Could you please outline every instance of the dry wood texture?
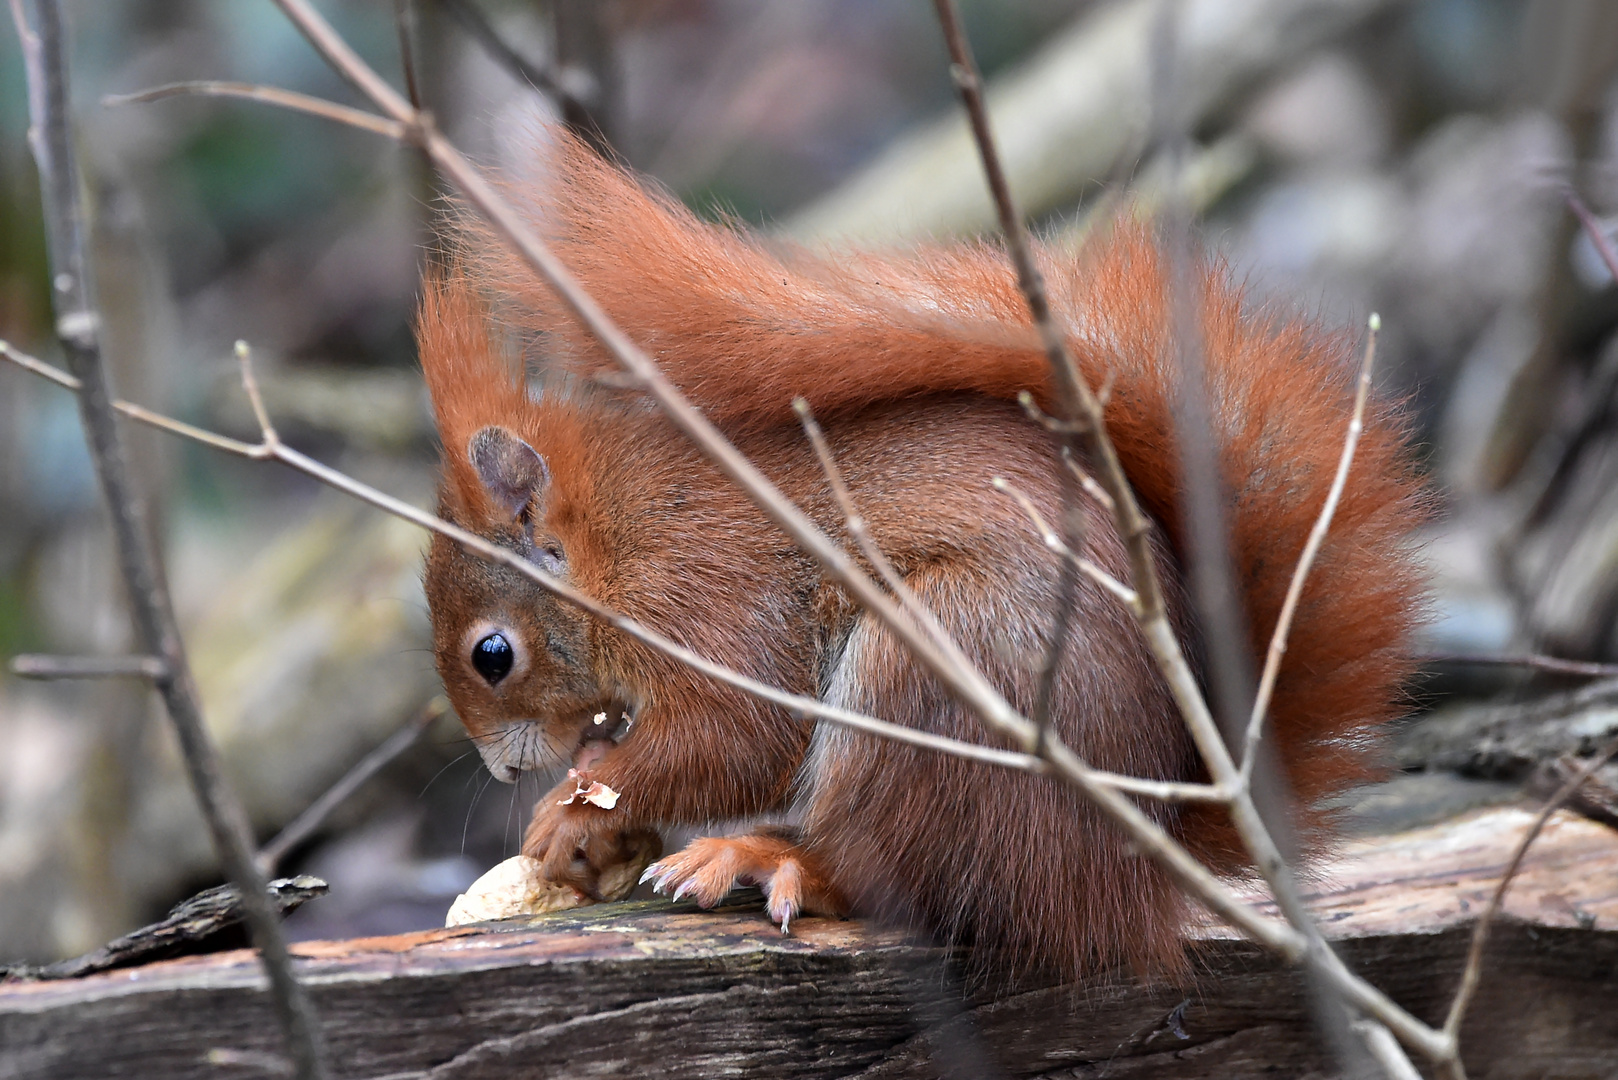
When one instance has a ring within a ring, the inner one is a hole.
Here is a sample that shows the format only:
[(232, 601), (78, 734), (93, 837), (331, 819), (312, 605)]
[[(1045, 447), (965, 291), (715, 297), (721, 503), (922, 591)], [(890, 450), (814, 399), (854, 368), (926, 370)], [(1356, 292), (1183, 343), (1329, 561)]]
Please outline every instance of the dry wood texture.
[[(1081, 986), (959, 987), (942, 952), (858, 923), (805, 919), (783, 939), (754, 906), (703, 914), (687, 906), (648, 901), (474, 928), (294, 947), (326, 1031), (336, 1074), (347, 1077), (1063, 1077), (1195, 1077), (1298, 1076), (1321, 1067), (1299, 975), (1265, 952), (1214, 925), (1200, 931), (1195, 985), (1146, 987), (1123, 976)], [(1618, 833), (1559, 813), (1531, 852), (1490, 945), (1483, 988), (1462, 1035), (1472, 1077), (1618, 1077)], [(257, 965), (240, 951), (166, 962), (72, 981), (0, 987), (0, 1077), (273, 1076), (280, 1044)], [(1514, 808), (1488, 811), (1432, 828), (1353, 843), (1318, 875), (1310, 903), (1351, 964), (1424, 1019), (1441, 1021), (1465, 956), (1471, 924), (1532, 813)]]

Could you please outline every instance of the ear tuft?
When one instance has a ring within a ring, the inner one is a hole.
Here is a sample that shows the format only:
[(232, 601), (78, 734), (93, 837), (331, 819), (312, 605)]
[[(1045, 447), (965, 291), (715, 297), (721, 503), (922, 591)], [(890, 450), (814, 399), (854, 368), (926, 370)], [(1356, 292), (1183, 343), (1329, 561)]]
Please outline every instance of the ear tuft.
[(495, 507), (512, 519), (517, 518), (528, 504), (541, 498), (549, 481), (549, 470), (543, 458), (527, 443), (507, 429), (489, 425), (476, 432), (469, 441), (467, 452), (469, 461)]

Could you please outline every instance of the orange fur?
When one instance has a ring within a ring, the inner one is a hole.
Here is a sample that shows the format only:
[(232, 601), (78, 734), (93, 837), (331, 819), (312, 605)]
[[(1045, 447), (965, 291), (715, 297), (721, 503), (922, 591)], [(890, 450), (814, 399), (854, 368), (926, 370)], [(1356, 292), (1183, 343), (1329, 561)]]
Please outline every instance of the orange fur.
[[(799, 393), (815, 406), (875, 537), (991, 678), (1021, 708), (1030, 710), (1054, 601), (1055, 565), (1016, 507), (987, 487), (990, 475), (1007, 475), (1054, 515), (1060, 497), (1049, 439), (1006, 403), (1025, 388), (1048, 404), (1049, 373), (1004, 255), (987, 245), (924, 249), (899, 256), (808, 254), (704, 223), (558, 135), (545, 182), (511, 191), (587, 289), (680, 387), (794, 499), (836, 536), (840, 517), (789, 407)], [(436, 542), (427, 575), (441, 672), (474, 737), (543, 728), (553, 758), (585, 732), (583, 712), (606, 702), (635, 708), (635, 731), (590, 774), (625, 793), (617, 811), (542, 805), (526, 844), (558, 876), (587, 880), (592, 851), (618, 828), (757, 813), (796, 800), (805, 818), (798, 872), (862, 910), (1070, 971), (1120, 959), (1174, 969), (1180, 904), (1165, 880), (1091, 810), (1053, 784), (829, 730), (810, 743), (804, 724), (705, 680), (566, 610), (531, 587)], [(574, 583), (694, 648), (758, 678), (930, 730), (986, 742), (978, 724), (641, 401), (589, 388), (531, 398), (501, 362), (490, 335), (511, 332), (584, 377), (612, 369), (609, 359), (513, 254), (472, 228), (461, 270), (428, 288), (418, 332), (445, 451), (444, 513), (499, 541), (559, 552)], [(1272, 708), (1272, 734), (1297, 797), (1307, 805), (1365, 776), (1376, 723), (1392, 716), (1408, 665), (1401, 646), (1419, 611), (1420, 582), (1404, 538), (1424, 506), (1397, 413), (1380, 404), (1369, 419), (1344, 499), (1302, 599)], [(1351, 342), (1306, 323), (1251, 310), (1217, 266), (1205, 267), (1197, 300), (1238, 573), (1260, 660), (1295, 562), (1331, 482), (1351, 406)], [(1113, 381), (1107, 423), (1132, 484), (1166, 535), (1159, 555), (1176, 618), (1185, 618), (1172, 551), (1181, 543), (1165, 260), (1148, 229), (1123, 221), (1074, 259), (1040, 252), (1055, 307), (1088, 379)], [(1086, 582), (1058, 682), (1053, 723), (1074, 748), (1098, 766), (1163, 778), (1195, 776), (1194, 756), (1138, 634), (1113, 599)], [(501, 518), (466, 454), (469, 437), (490, 424), (512, 430), (545, 460), (550, 480), (517, 523)], [(467, 665), (467, 634), (494, 617), (526, 644), (521, 679), (490, 687)], [(1229, 872), (1244, 865), (1222, 811), (1153, 809), (1200, 856)], [(1089, 505), (1088, 556), (1122, 576), (1128, 564), (1109, 519)]]

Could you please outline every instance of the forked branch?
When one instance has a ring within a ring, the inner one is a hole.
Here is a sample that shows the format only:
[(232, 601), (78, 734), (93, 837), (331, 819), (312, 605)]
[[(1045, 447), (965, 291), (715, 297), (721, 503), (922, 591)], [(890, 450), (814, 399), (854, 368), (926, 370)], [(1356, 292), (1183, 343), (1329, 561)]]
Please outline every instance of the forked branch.
[(1105, 427), (1101, 403), (1085, 382), (1051, 309), (1026, 230), (1006, 182), (982, 95), (982, 83), (952, 0), (934, 0), (952, 60), (951, 73), (963, 101), (1012, 262), (1033, 321), (1045, 347), (1067, 423), (1083, 437), (1092, 460), (1099, 466), (1099, 480), (1113, 501), (1118, 530), (1130, 553), (1131, 583), (1139, 599), (1131, 608), (1218, 790), (1228, 794), (1232, 820), (1254, 864), (1269, 885), (1280, 910), (1305, 943), (1296, 958), (1304, 961), (1323, 987), (1392, 1027), (1402, 1041), (1441, 1061), (1454, 1056), (1454, 1042), (1419, 1021), (1351, 973), (1321, 935), (1303, 902), (1291, 870), (1253, 801), (1248, 776), (1236, 766), (1168, 620), (1152, 554), (1150, 530)]
[[(714, 663), (553, 577), (526, 559), (306, 456), (280, 442), (263, 406), (247, 345), (239, 342), (236, 349), (244, 385), (261, 428), (261, 442), (251, 443), (204, 430), (119, 399), (111, 401), (113, 409), (150, 426), (249, 460), (278, 462), (397, 517), (454, 540), (472, 554), (522, 574), (560, 598), (656, 650), (720, 682), (784, 708), (796, 716), (824, 720), (878, 736), (993, 765), (1037, 773), (1049, 772), (1048, 763), (1030, 755), (972, 744), (905, 727), (772, 687)], [(79, 380), (0, 340), (0, 357), (68, 389), (78, 390)], [(1139, 794), (1152, 783), (1118, 776), (1115, 786)], [(128, 670), (121, 664), (118, 674), (146, 674), (145, 670)], [(26, 674), (33, 675), (37, 665), (45, 678), (43, 663), (33, 662)]]

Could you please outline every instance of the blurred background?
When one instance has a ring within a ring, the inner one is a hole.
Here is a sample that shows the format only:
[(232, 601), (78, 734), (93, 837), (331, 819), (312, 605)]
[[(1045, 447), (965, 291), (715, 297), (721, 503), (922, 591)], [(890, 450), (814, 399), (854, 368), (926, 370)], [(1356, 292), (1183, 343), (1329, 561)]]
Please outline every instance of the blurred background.
[[(1353, 329), (1382, 314), (1381, 386), (1413, 402), (1424, 461), (1443, 493), (1442, 513), (1424, 540), (1435, 579), (1434, 621), (1417, 647), (1430, 656), (1528, 651), (1618, 661), (1618, 300), (1608, 268), (1566, 201), (1575, 191), (1598, 219), (1618, 210), (1613, 77), (1618, 58), (1618, 7), (1603, 0), (1181, 0), (1046, 0), (962, 0), (1015, 190), (1055, 245), (1080, 244), (1094, 214), (1181, 204), (1255, 297)], [(229, 350), (238, 337), (252, 343), (274, 421), (291, 444), (423, 506), (430, 504), (436, 454), (408, 322), (440, 192), (415, 156), (375, 136), (242, 100), (183, 99), (108, 108), (101, 98), (187, 78), (259, 81), (360, 105), (268, 3), (191, 0), (70, 0), (78, 134), (95, 216), (94, 254), (110, 362), (120, 395), (217, 430), (255, 437)], [(992, 231), (993, 215), (952, 91), (941, 37), (925, 0), (410, 0), (407, 17), (419, 94), (455, 142), (491, 166), (517, 158), (533, 117), (562, 115), (698, 209), (813, 243), (897, 243)], [(423, 534), (286, 471), (131, 429), (209, 718), (263, 840), (415, 714), (437, 690), (419, 581)], [(0, 961), (74, 955), (151, 918), (219, 876), (159, 705), (134, 683), (27, 683), (0, 670)], [(334, 893), (293, 917), (297, 937), (382, 933), (439, 925), (452, 896), (516, 846), (537, 788), (493, 785), (452, 717), (443, 717), (282, 862), (331, 880)], [(0, 365), (0, 652), (121, 653), (129, 636), (103, 514), (69, 394), (17, 369)], [(0, 337), (54, 361), (37, 181), (27, 150), (24, 74), (10, 25), (0, 27)], [(1558, 688), (1548, 675), (1437, 659), (1416, 694), (1417, 708)], [(377, 70), (404, 85), (395, 2), (326, 0), (320, 7)], [(1190, 134), (1178, 155), (1152, 135), (1166, 127)]]

